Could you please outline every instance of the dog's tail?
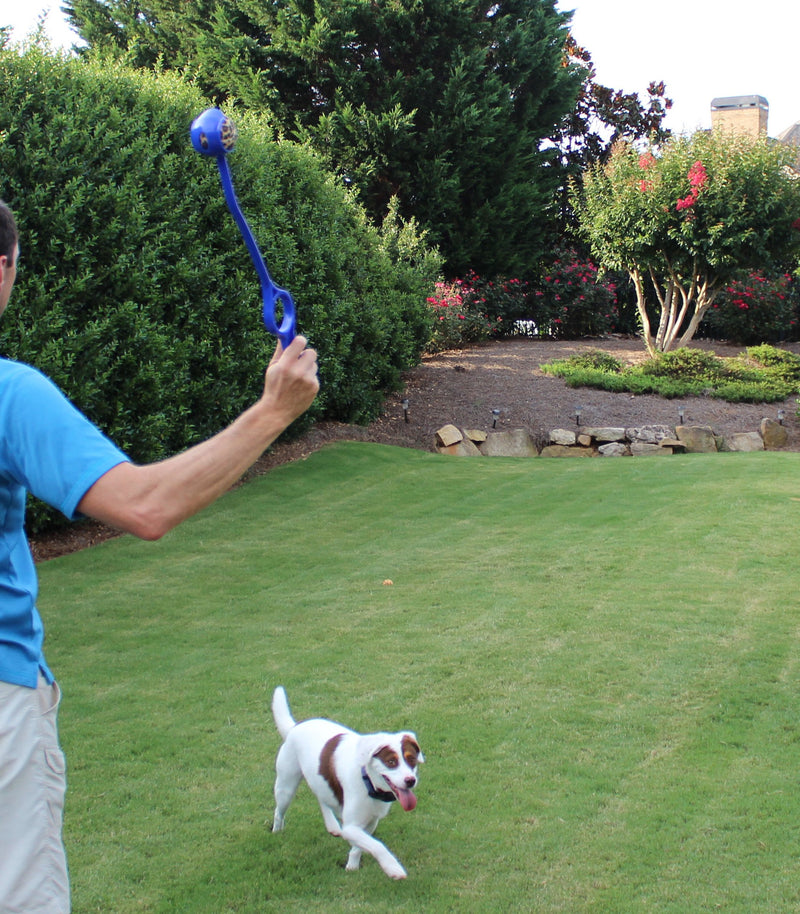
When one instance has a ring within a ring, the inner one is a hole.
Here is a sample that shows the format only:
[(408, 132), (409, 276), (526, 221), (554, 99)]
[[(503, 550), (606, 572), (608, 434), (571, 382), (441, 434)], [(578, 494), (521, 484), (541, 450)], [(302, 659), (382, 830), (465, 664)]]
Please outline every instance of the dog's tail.
[(278, 686), (274, 692), (272, 702), (272, 711), (276, 726), (282, 738), (285, 739), (290, 731), (295, 725), (295, 721), (290, 710), (285, 690), (282, 686)]

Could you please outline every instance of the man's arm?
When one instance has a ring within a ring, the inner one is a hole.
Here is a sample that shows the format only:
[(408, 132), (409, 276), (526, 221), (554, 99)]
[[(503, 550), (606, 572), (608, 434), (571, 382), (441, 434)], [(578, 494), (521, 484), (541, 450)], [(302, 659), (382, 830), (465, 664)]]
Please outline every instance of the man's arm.
[(77, 506), (81, 513), (147, 540), (158, 539), (174, 527), (214, 501), (231, 487), (288, 425), (310, 406), (319, 388), (315, 350), (305, 348), (306, 338), (297, 337), (283, 352), (279, 346), (267, 370), (264, 391), (259, 401), (244, 412), (228, 427), (210, 439), (166, 460), (146, 465), (121, 463), (103, 475), (85, 494)]

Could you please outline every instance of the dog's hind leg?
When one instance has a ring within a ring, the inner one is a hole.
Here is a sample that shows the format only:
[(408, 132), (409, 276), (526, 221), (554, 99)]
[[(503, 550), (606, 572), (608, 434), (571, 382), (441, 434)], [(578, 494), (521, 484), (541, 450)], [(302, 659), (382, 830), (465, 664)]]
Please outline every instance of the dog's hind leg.
[(336, 837), (341, 837), (341, 827), (339, 822), (331, 808), (320, 799), (319, 804), (327, 831), (332, 835)]
[(347, 871), (355, 871), (359, 869), (361, 860), (362, 852), (361, 848), (351, 844), (351, 849), (347, 859), (346, 868)]
[(302, 779), (302, 772), (299, 764), (294, 754), (284, 750), (285, 744), (279, 752), (276, 761), (276, 778), (274, 788), (274, 794), (276, 807), (274, 815), (272, 831), (277, 832), (284, 829), (285, 814), (294, 797)]

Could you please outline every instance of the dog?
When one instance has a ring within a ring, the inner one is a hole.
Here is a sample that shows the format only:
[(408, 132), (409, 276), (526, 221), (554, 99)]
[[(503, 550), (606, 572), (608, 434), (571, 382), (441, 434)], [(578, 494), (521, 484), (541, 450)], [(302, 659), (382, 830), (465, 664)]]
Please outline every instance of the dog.
[(364, 850), (372, 855), (389, 877), (400, 880), (407, 876), (406, 870), (385, 845), (372, 836), (380, 820), (386, 816), (395, 799), (405, 811), (412, 811), (418, 802), (412, 790), (418, 783), (417, 766), (425, 760), (415, 734), (411, 732), (360, 734), (342, 725), (326, 719), (312, 719), (296, 723), (291, 713), (284, 688), (280, 686), (273, 691), (272, 710), (276, 726), (284, 741), (277, 754), (273, 832), (283, 831), (286, 812), (303, 777), (317, 798), (328, 833), (349, 841), (351, 848), (345, 868), (348, 872), (358, 870)]

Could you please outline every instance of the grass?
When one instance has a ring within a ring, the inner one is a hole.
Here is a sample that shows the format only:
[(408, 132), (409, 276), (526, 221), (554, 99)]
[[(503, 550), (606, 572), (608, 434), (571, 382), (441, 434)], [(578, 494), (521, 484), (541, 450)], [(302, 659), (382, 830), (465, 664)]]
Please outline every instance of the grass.
[(721, 358), (710, 352), (685, 347), (653, 357), (638, 365), (626, 366), (617, 358), (600, 350), (591, 349), (565, 359), (558, 360), (541, 366), (544, 371), (562, 378), (571, 387), (587, 387), (617, 392), (629, 392), (637, 395), (653, 394), (668, 398), (704, 395), (731, 402), (769, 403), (784, 400), (800, 391), (800, 356), (767, 344), (747, 348), (744, 355), (734, 358)]
[[(798, 587), (800, 455), (789, 453), (690, 455), (663, 460), (455, 460), (410, 450), (353, 443), (335, 445), (242, 487), (156, 545), (125, 538), (41, 565), (43, 614), (48, 628), (48, 657), (65, 690), (60, 729), (71, 771), (66, 823), (76, 913), (378, 912), (790, 912), (800, 908), (800, 721), (796, 708), (800, 677)], [(394, 808), (377, 832), (410, 872), (407, 881), (394, 883), (367, 856), (358, 874), (345, 873), (346, 844), (327, 835), (308, 788), (301, 788), (281, 835), (270, 834), (272, 771), (279, 740), (268, 710), (272, 689), (284, 683), (296, 717), (329, 716), (362, 730), (413, 728), (426, 752), (415, 812)]]

